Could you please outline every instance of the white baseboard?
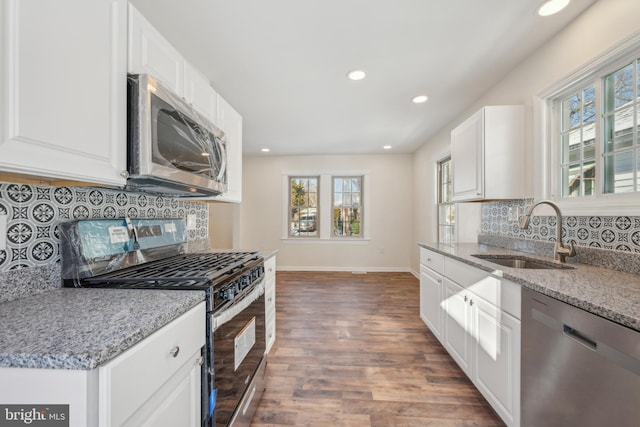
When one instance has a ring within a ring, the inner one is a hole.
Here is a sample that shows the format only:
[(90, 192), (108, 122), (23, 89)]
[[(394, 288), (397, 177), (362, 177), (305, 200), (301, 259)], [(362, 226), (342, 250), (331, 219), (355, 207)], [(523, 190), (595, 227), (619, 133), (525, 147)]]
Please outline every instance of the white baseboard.
[(277, 265), (277, 271), (311, 271), (334, 272), (352, 272), (356, 273), (379, 272), (406, 272), (411, 273), (415, 276), (416, 274), (409, 268), (387, 267), (335, 267), (327, 266), (323, 267), (315, 266), (285, 266)]

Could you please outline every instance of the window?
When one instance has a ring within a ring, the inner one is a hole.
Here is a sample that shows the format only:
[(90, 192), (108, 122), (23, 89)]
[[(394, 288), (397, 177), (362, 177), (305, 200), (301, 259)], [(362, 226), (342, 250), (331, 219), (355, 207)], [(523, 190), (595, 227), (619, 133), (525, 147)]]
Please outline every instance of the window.
[(333, 237), (362, 237), (362, 176), (356, 177), (332, 177), (333, 185), (333, 202), (332, 211)]
[(289, 180), (289, 237), (318, 237), (319, 233), (318, 209), (319, 193), (319, 177), (290, 177)]
[(603, 184), (603, 193), (621, 193), (638, 191), (639, 150), (638, 133), (640, 122), (640, 58), (608, 75), (603, 80)]
[(446, 244), (455, 243), (455, 205), (452, 201), (452, 188), (451, 165), (451, 158), (448, 157), (438, 162), (438, 242)]
[(640, 191), (640, 143), (639, 139), (640, 127), (640, 55), (636, 46), (636, 54), (621, 64), (611, 67), (606, 64), (590, 73), (597, 77), (584, 79), (581, 84), (559, 94), (553, 101), (556, 127), (555, 142), (559, 148), (558, 159), (559, 172), (558, 179), (561, 198), (597, 197), (610, 194), (632, 193)]

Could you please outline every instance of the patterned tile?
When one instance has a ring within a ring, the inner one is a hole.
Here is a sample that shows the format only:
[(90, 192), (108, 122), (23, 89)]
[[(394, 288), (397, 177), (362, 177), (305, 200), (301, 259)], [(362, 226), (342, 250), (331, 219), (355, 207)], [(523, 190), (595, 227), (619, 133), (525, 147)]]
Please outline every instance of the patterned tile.
[(196, 230), (189, 230), (188, 239), (205, 239), (208, 235), (208, 204), (169, 198), (146, 194), (139, 194), (107, 189), (84, 187), (44, 187), (0, 182), (0, 215), (4, 214), (8, 215), (7, 228), (7, 251), (0, 251), (0, 272), (45, 265), (59, 261), (59, 234), (57, 223), (71, 219), (131, 217), (138, 218), (184, 218), (188, 215), (196, 215)]
[[(629, 252), (640, 252), (640, 216), (569, 216), (563, 218), (562, 233), (564, 239), (572, 240), (577, 245), (603, 248)], [(508, 217), (508, 207), (519, 206), (526, 209), (533, 203), (533, 199), (523, 199), (521, 200), (499, 201), (484, 203), (481, 210), (481, 229), (483, 234), (491, 234), (499, 236), (525, 238), (536, 240), (556, 241), (556, 216), (532, 216), (530, 227), (526, 230), (521, 230), (517, 221), (510, 221)]]

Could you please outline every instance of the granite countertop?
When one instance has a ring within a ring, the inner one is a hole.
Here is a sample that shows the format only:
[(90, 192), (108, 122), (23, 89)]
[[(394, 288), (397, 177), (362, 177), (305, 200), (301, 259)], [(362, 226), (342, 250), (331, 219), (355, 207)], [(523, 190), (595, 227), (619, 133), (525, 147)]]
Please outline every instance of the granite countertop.
[(91, 289), (62, 288), (0, 304), (0, 367), (41, 368), (89, 370), (104, 364), (204, 300), (205, 293), (200, 291)]
[(507, 279), (549, 296), (638, 331), (640, 331), (640, 275), (623, 272), (611, 269), (575, 263), (566, 263), (574, 269), (520, 269), (501, 266), (472, 256), (473, 254), (516, 255), (548, 261), (549, 258), (503, 248), (476, 243), (461, 243), (453, 245), (440, 245), (436, 243), (418, 243), (421, 247), (429, 249), (491, 273), (496, 276)]

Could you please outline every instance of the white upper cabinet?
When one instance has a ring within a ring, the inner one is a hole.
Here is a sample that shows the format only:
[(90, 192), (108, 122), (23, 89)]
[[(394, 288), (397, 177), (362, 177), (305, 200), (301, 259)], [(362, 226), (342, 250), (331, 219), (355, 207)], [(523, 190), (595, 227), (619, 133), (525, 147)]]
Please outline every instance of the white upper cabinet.
[(466, 201), (490, 199), (510, 199), (526, 197), (525, 188), (524, 159), (524, 106), (488, 106), (481, 109), (457, 127), (451, 133), (451, 147), (453, 190), (453, 201)]
[(140, 12), (129, 4), (129, 49), (128, 72), (134, 74), (150, 74), (178, 95), (183, 97), (184, 89), (184, 71), (185, 65), (183, 57), (146, 19)]
[(228, 191), (209, 200), (241, 203), (242, 185), (242, 116), (218, 94), (204, 74), (191, 65), (133, 6), (129, 6), (129, 72), (134, 74), (147, 73), (159, 80), (189, 103), (198, 113), (212, 122), (225, 133), (227, 144), (227, 169)]
[(242, 117), (235, 109), (220, 96), (218, 94), (217, 101), (217, 112), (218, 116), (217, 123), (218, 127), (225, 133), (227, 145), (227, 169), (228, 191), (215, 199), (216, 200), (239, 203), (242, 201)]
[(126, 166), (126, 122), (127, 0), (61, 0), (53, 2), (49, 0), (5, 0), (0, 7), (2, 58), (4, 66), (0, 72), (0, 97), (3, 101), (0, 107), (0, 170), (46, 178), (71, 180), (124, 186)]
[(210, 120), (213, 124), (217, 122), (217, 94), (210, 84), (207, 78), (199, 71), (186, 61), (184, 61), (184, 97), (187, 102), (191, 104), (194, 109), (203, 116)]

